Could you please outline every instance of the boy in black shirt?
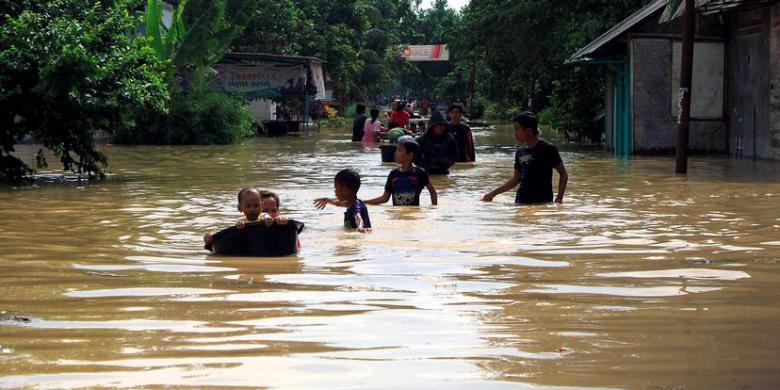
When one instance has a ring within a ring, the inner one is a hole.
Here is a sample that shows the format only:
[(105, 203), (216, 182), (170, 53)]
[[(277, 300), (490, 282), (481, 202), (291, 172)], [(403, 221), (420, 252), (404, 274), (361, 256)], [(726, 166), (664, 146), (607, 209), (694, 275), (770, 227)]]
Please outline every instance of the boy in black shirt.
[(453, 103), (449, 108), (447, 113), (450, 119), (447, 128), (450, 133), (454, 136), (458, 145), (458, 157), (457, 162), (475, 162), (475, 150), (473, 136), (470, 127), (462, 123), (461, 120), (464, 109), (462, 103)]
[(402, 141), (397, 145), (394, 157), (396, 162), (401, 166), (393, 170), (389, 174), (386, 182), (384, 194), (376, 198), (364, 201), (366, 204), (377, 205), (387, 202), (392, 195), (393, 206), (419, 206), (419, 199), (423, 188), (427, 188), (431, 197), (431, 205), (437, 205), (437, 193), (433, 185), (430, 181), (427, 172), (423, 169), (413, 165), (413, 161), (420, 151), (420, 146), (415, 141), (410, 138)]
[(553, 201), (552, 184), (552, 170), (555, 169), (559, 174), (558, 193), (555, 199), (555, 203), (562, 203), (568, 179), (566, 170), (557, 149), (551, 144), (539, 138), (538, 121), (537, 117), (531, 112), (523, 112), (513, 119), (516, 139), (524, 145), (518, 148), (515, 155), (514, 174), (506, 183), (490, 192), (483, 197), (483, 201), (492, 201), (495, 196), (513, 188), (519, 183), (514, 203), (523, 204), (546, 203)]
[(371, 230), (371, 225), (367, 208), (364, 202), (356, 197), (361, 184), (360, 176), (357, 172), (351, 169), (343, 169), (337, 173), (334, 179), (334, 191), (337, 198), (319, 198), (314, 201), (315, 207), (319, 209), (323, 209), (329, 204), (347, 208), (344, 217), (344, 225), (346, 228), (355, 229), (359, 232), (364, 233)]

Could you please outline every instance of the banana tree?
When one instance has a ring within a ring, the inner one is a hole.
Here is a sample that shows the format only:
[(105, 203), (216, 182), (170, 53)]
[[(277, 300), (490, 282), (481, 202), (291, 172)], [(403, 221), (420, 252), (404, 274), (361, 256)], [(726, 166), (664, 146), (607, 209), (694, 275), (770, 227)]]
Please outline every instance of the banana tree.
[(192, 26), (186, 27), (183, 16), (188, 1), (182, 0), (174, 10), (171, 27), (167, 29), (163, 23), (163, 0), (147, 0), (146, 20), (146, 34), (150, 41), (150, 45), (161, 59), (169, 61), (171, 74), (179, 74), (189, 81), (195, 81), (200, 79), (209, 66), (219, 61), (228, 51), (232, 42), (243, 30), (255, 14), (255, 0), (244, 0), (231, 15), (226, 17), (227, 2), (223, 0), (212, 1), (209, 6), (195, 21)]

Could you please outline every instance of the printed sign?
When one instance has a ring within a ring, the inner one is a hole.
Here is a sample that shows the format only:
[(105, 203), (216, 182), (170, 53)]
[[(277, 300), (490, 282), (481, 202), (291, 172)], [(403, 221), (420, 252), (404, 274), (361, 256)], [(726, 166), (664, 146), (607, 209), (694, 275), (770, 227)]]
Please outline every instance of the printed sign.
[(324, 81), (322, 75), (321, 68), (317, 67), (314, 72), (305, 65), (273, 64), (216, 64), (212, 67), (217, 71), (216, 82), (216, 88), (225, 91), (239, 93), (251, 98), (277, 98), (285, 96), (301, 96), (307, 94), (312, 97), (324, 96)]
[(400, 55), (410, 61), (422, 62), (423, 61), (449, 61), (449, 52), (446, 44), (437, 44), (435, 45), (410, 45), (404, 48)]

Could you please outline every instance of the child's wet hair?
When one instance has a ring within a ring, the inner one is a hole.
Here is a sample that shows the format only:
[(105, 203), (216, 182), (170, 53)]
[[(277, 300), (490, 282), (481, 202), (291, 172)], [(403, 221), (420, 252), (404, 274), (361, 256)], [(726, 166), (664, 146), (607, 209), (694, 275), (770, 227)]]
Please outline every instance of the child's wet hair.
[(527, 111), (524, 112), (522, 112), (513, 118), (512, 121), (517, 123), (521, 126), (526, 129), (531, 129), (535, 135), (539, 135), (538, 122), (538, 118), (534, 113)]
[(351, 169), (343, 169), (337, 173), (334, 179), (334, 182), (351, 190), (352, 190), (356, 195), (361, 185), (361, 180), (359, 174), (355, 170)]
[(269, 190), (260, 189), (259, 191), (261, 198), (261, 200), (269, 198), (273, 198), (275, 200), (277, 209), (281, 207), (280, 202), (279, 196), (274, 192)]
[(415, 141), (411, 139), (407, 139), (399, 142), (398, 146), (403, 146), (406, 152), (412, 154), (412, 159), (416, 159), (420, 152), (420, 145)]
[(248, 186), (243, 188), (238, 192), (237, 199), (238, 197), (238, 202), (240, 203), (243, 196), (246, 193), (254, 190), (259, 192), (262, 190), (260, 190), (256, 187), (252, 186)]

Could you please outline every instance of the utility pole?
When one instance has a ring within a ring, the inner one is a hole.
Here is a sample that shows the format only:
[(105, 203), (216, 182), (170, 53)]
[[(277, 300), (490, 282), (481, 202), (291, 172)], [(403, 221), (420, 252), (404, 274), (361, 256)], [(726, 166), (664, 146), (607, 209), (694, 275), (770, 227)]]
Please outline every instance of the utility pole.
[(683, 19), (683, 26), (681, 54), (680, 94), (678, 124), (678, 134), (676, 152), (676, 156), (675, 173), (687, 174), (690, 119), (691, 95), (694, 44), (695, 24), (695, 0), (685, 0), (685, 7)]
[(474, 55), (472, 59), (472, 65), (470, 74), (469, 87), (468, 104), (467, 108), (470, 112), (473, 108), (473, 104), (472, 106), (475, 90), (475, 83), (476, 61), (476, 56)]

